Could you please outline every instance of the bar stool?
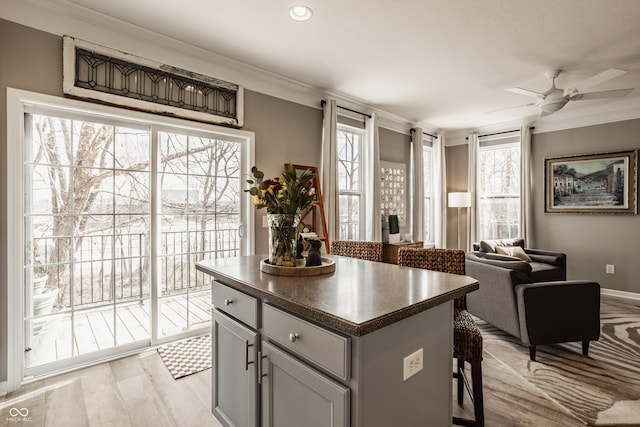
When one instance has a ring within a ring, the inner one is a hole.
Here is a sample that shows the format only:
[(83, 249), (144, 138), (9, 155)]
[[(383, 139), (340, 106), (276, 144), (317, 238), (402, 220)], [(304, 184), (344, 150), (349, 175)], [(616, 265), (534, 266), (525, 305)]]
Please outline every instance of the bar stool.
[(383, 246), (382, 242), (360, 241), (335, 240), (331, 241), (330, 250), (331, 254), (372, 261), (383, 262)]
[[(465, 386), (473, 402), (475, 420), (453, 417), (453, 424), (457, 425), (468, 426), (484, 427), (484, 415), (482, 377), (482, 336), (470, 313), (466, 309), (466, 298), (463, 296), (456, 299), (454, 303), (454, 340), (453, 356), (457, 361), (457, 368), (453, 375), (457, 383), (457, 400), (459, 405), (463, 405), (464, 391)], [(400, 248), (398, 255), (398, 264), (405, 266), (463, 275), (465, 274), (465, 251), (454, 249), (415, 248)], [(465, 361), (471, 365), (471, 383), (465, 373)]]

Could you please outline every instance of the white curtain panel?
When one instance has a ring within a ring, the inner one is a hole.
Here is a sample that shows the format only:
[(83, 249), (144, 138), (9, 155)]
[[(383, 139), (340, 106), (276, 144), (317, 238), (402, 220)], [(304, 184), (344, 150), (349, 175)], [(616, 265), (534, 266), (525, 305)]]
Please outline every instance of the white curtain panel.
[(479, 147), (479, 137), (477, 133), (475, 133), (469, 136), (468, 145), (468, 190), (472, 195), (472, 205), (468, 210), (467, 233), (467, 251), (471, 251), (473, 243), (478, 241), (478, 225), (479, 223), (478, 212), (477, 170)]
[(446, 243), (447, 203), (446, 199), (447, 195), (446, 190), (446, 170), (445, 147), (444, 135), (439, 135), (433, 142), (434, 163), (433, 184), (434, 212), (434, 239), (436, 248), (446, 248)]
[(365, 240), (377, 242), (382, 241), (381, 202), (381, 198), (380, 179), (381, 181), (380, 167), (379, 132), (376, 114), (372, 113), (370, 118), (366, 119), (366, 146), (364, 152), (363, 176), (368, 178), (364, 178), (363, 188), (365, 196), (365, 212), (371, 213), (365, 216)]
[(520, 131), (521, 147), (521, 204), (520, 208), (521, 214), (521, 236), (529, 247), (534, 247), (531, 238), (532, 234), (531, 225), (532, 218), (531, 185), (532, 181), (531, 154), (531, 131), (529, 126), (523, 126)]
[(322, 157), (320, 171), (320, 180), (322, 187), (323, 202), (327, 224), (329, 241), (335, 240), (339, 234), (339, 218), (338, 185), (337, 120), (337, 104), (335, 99), (328, 99), (324, 105), (323, 110)]
[(423, 152), (423, 132), (421, 127), (415, 127), (411, 135), (412, 141), (411, 171), (410, 190), (411, 191), (409, 199), (411, 204), (412, 239), (416, 241), (424, 241), (425, 236), (423, 220), (424, 216), (424, 175)]

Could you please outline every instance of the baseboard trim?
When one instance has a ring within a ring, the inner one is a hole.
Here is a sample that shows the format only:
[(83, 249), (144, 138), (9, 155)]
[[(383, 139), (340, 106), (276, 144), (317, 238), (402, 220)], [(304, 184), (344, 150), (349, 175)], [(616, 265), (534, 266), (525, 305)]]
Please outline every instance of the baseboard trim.
[(0, 397), (4, 397), (7, 393), (8, 389), (8, 385), (7, 381), (2, 381), (4, 382), (0, 382)]
[(611, 289), (601, 288), (601, 294), (607, 296), (637, 301), (640, 301), (640, 293), (636, 293), (624, 291), (615, 290)]

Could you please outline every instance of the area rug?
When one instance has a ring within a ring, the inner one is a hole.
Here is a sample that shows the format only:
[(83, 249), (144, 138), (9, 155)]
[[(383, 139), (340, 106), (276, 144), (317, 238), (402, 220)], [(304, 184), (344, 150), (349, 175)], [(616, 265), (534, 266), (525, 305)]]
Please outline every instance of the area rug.
[(640, 307), (609, 298), (601, 302), (601, 335), (599, 341), (591, 343), (588, 357), (584, 357), (581, 352), (581, 343), (538, 346), (535, 362), (530, 361), (528, 349), (517, 339), (476, 318), (483, 335), (485, 353), (497, 359), (505, 368), (515, 372), (539, 390), (549, 399), (564, 407), (578, 421), (591, 426), (621, 426), (640, 425)]
[(158, 352), (169, 371), (175, 379), (182, 378), (210, 368), (211, 368), (211, 358), (212, 354), (211, 339), (211, 335), (207, 335), (191, 339), (178, 342), (158, 348)]

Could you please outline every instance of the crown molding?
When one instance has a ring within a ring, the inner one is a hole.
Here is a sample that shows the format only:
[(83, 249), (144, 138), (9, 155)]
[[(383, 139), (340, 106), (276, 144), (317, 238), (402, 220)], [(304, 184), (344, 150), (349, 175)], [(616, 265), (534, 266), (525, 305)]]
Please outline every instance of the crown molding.
[(546, 116), (535, 122), (535, 127), (534, 134), (550, 132), (615, 122), (636, 119), (640, 118), (640, 100), (636, 99), (625, 100), (588, 108), (584, 108), (577, 111), (563, 111), (562, 114)]

